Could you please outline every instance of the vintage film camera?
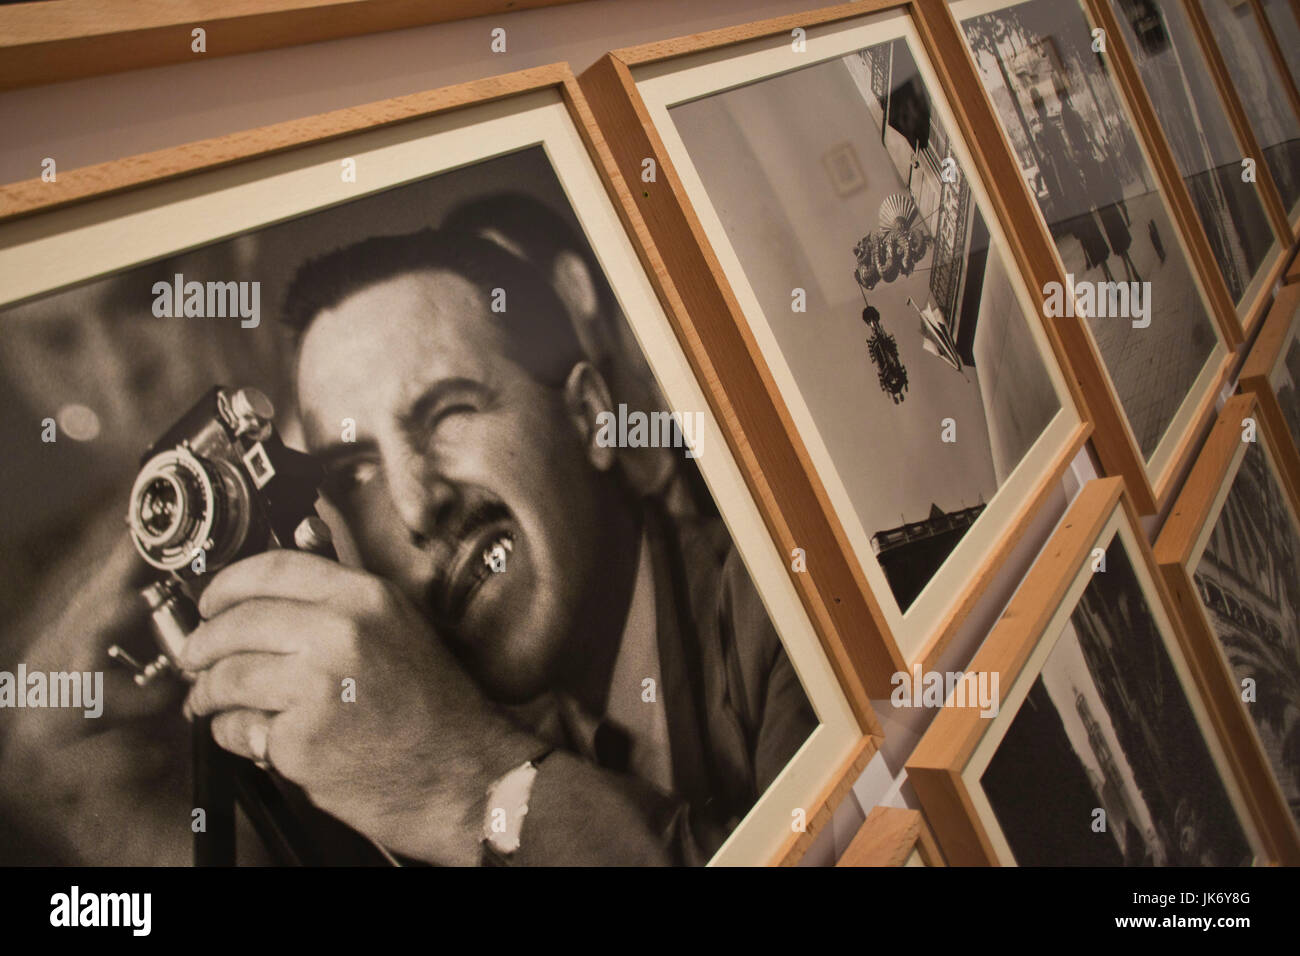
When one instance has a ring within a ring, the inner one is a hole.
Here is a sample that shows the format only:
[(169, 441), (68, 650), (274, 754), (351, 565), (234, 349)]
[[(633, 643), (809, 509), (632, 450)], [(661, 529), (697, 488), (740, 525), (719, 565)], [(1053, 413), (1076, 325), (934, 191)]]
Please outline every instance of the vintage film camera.
[[(110, 656), (133, 671), (140, 686), (163, 676), (185, 679), (178, 660), (185, 641), (200, 621), (196, 602), (213, 574), (231, 563), (274, 547), (296, 548), (335, 558), (330, 530), (314, 509), (324, 470), (311, 456), (286, 448), (273, 426), (274, 409), (269, 399), (256, 388), (230, 389), (218, 386), (208, 392), (144, 453), (129, 499), (127, 524), (138, 553), (164, 576), (140, 592), (151, 609), (151, 623), (159, 654), (142, 664), (116, 645), (109, 649)], [(235, 801), (239, 803), (273, 856), (283, 863), (387, 864), (396, 861), (384, 850), (312, 806), (303, 792), (265, 766), (257, 766), (219, 749), (211, 737), (210, 718), (194, 721), (194, 806), (205, 810), (206, 829), (194, 835), (196, 865), (229, 865), (235, 863)]]
[(161, 653), (137, 672), (137, 682), (143, 684), (166, 672), (180, 673), (176, 662), (187, 635), (198, 623), (195, 604), (211, 575), (233, 561), (275, 547), (295, 547), (335, 558), (330, 532), (314, 507), (324, 470), (309, 456), (286, 447), (273, 428), (274, 409), (268, 398), (254, 387), (234, 390), (214, 386), (143, 455), (141, 468), (131, 492), (127, 518), (133, 543), (146, 562), (168, 576), (143, 591), (152, 611), (152, 621)]

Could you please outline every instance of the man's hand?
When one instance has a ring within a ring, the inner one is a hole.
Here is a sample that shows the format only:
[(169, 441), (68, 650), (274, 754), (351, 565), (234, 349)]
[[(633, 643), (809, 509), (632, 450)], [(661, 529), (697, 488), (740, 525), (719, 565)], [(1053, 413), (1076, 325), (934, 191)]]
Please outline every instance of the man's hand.
[[(182, 664), (198, 676), (185, 706), (194, 715), (214, 714), (213, 737), (226, 749), (252, 759), (264, 752), (279, 773), (301, 786), (318, 806), (393, 851), (443, 865), (477, 865), (487, 788), (494, 779), (538, 753), (540, 742), (518, 728), (480, 692), (414, 606), (383, 580), (311, 554), (279, 549), (242, 560), (218, 573), (204, 593), (199, 605), (205, 621), (188, 640)], [(343, 681), (355, 680), (355, 701), (344, 701)]]
[(190, 799), (187, 730), (178, 713), (181, 691), (175, 682), (161, 681), (140, 689), (127, 671), (110, 663), (106, 649), (117, 641), (148, 649), (154, 645), (147, 633), (147, 608), (135, 589), (144, 583), (144, 567), (124, 533), (115, 512), (108, 555), (93, 546), (79, 550), (74, 563), (82, 569), (71, 595), (53, 594), (18, 626), (18, 635), (36, 633), (20, 654), (29, 671), (103, 672), (103, 715), (87, 719), (83, 709), (16, 709), (3, 712), (3, 745), (0, 749), (0, 800), (13, 838), (0, 854), (18, 853), (22, 862), (113, 865), (178, 865), (190, 861)]

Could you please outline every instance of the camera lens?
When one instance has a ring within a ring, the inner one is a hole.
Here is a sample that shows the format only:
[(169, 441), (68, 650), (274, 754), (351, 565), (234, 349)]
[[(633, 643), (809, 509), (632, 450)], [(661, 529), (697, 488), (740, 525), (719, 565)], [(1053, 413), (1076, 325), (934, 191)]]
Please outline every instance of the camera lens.
[(164, 543), (170, 542), (179, 530), (186, 516), (185, 497), (176, 474), (164, 474), (149, 483), (141, 494), (139, 506), (141, 530), (149, 540)]
[(243, 544), (250, 524), (249, 495), (237, 472), (229, 465), (200, 458), (183, 446), (154, 456), (142, 467), (131, 493), (128, 521), (137, 551), (155, 568), (184, 573), (200, 549), (205, 553), (205, 565), (213, 571), (231, 558)]

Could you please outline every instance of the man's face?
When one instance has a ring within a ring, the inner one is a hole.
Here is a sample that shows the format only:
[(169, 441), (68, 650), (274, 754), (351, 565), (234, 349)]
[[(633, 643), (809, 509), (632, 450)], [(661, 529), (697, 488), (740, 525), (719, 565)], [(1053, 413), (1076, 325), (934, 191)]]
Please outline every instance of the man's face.
[[(309, 449), (322, 457), (331, 476), (331, 495), (349, 524), (367, 569), (396, 583), (430, 618), (490, 694), (504, 700), (524, 700), (545, 689), (574, 647), (589, 590), (600, 585), (600, 518), (596, 485), (604, 479), (559, 387), (543, 386), (502, 353), (509, 325), (530, 320), (520, 312), (492, 314), (477, 287), (452, 272), (407, 274), (359, 291), (316, 318), (307, 331), (299, 358), (298, 383)], [(341, 441), (347, 418), (355, 422), (356, 442)], [(494, 555), (505, 554), (505, 572), (495, 573), (490, 566)]]

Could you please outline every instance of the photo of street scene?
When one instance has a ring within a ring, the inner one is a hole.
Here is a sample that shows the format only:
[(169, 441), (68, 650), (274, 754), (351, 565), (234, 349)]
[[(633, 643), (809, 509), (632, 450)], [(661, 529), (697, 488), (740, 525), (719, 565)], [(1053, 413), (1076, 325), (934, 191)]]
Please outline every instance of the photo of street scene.
[(669, 112), (759, 307), (779, 353), (768, 361), (787, 367), (902, 612), (910, 607), (1063, 406), (1046, 366), (1051, 354), (1038, 344), (1013, 286), (1006, 254), (993, 243), (986, 223), (907, 42), (898, 38), (844, 56), (673, 106)]
[(1216, 332), (1157, 186), (1156, 177), (1145, 160), (1104, 59), (1092, 51), (1092, 28), (1079, 4), (1060, 0), (1031, 0), (972, 16), (956, 11), (978, 71), (1055, 242), (1067, 274), (1077, 282), (1149, 283), (1150, 326), (1137, 328), (1124, 317), (1092, 315), (1087, 321), (1142, 456), (1150, 460), (1216, 346)]
[(981, 785), (1018, 865), (1056, 866), (1211, 866), (1250, 865), (1252, 853), (1122, 543), (1116, 539), (1106, 551), (1105, 570), (1094, 573), (1069, 621), (981, 777)]

